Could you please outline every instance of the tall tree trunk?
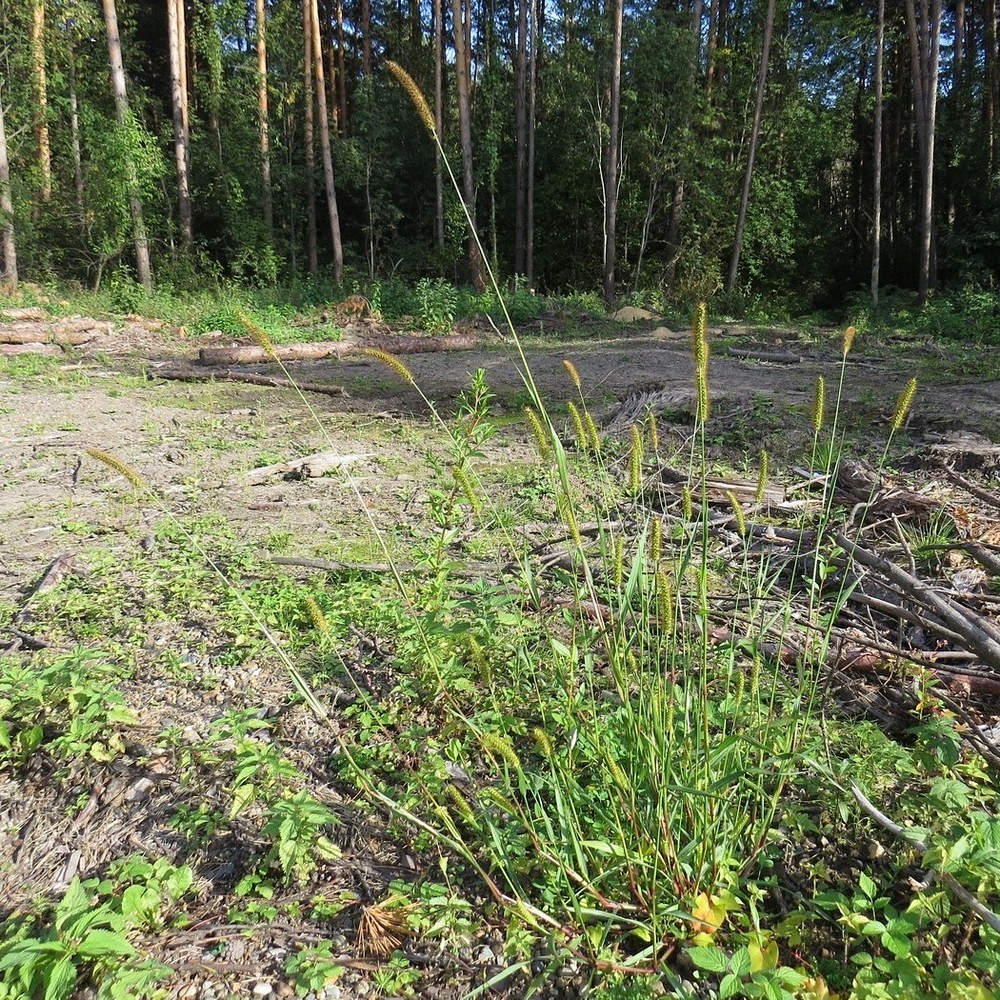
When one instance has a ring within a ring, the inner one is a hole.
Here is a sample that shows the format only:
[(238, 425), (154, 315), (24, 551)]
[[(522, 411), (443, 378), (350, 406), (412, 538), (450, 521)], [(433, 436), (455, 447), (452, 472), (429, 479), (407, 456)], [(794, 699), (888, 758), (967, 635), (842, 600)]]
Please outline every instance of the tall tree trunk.
[(879, 277), (881, 257), (882, 170), (883, 71), (885, 24), (885, 0), (878, 0), (875, 70), (875, 104), (873, 150), (873, 216), (872, 239), (871, 291), (873, 305), (877, 307), (879, 299)]
[(610, 75), (609, 133), (604, 166), (604, 227), (603, 296), (606, 303), (611, 306), (615, 299), (616, 232), (618, 199), (620, 122), (623, 16), (624, 0), (612, 0), (612, 45)]
[(478, 292), (486, 288), (484, 264), (475, 228), (476, 199), (471, 124), (471, 90), (469, 26), (463, 17), (463, 0), (452, 0), (453, 30), (456, 57), (455, 61), (461, 150), (463, 171), (463, 196), (469, 217), (467, 240), (467, 249), (471, 282)]
[(338, 285), (341, 281), (343, 274), (343, 251), (332, 156), (323, 52), (323, 45), (319, 19), (318, 0), (307, 0), (310, 6), (317, 102), (318, 106), (319, 128), (328, 215), (333, 251), (334, 280)]
[(347, 137), (349, 133), (347, 87), (346, 58), (346, 51), (344, 23), (343, 0), (336, 0), (336, 22), (337, 44), (336, 62), (337, 70), (336, 76), (338, 105), (339, 134), (343, 137)]
[(541, 34), (538, 29), (539, 13), (536, 4), (542, 5), (545, 0), (530, 0), (529, 17), (529, 44), (530, 48), (529, 67), (528, 134), (525, 219), (525, 274), (529, 287), (534, 285), (534, 194), (537, 82), (538, 63), (537, 58), (537, 47)]
[(314, 83), (313, 56), (313, 44), (310, 0), (303, 0), (304, 73), (305, 133), (306, 199), (307, 219), (307, 257), (309, 273), (313, 276), (318, 275), (317, 227), (315, 197)]
[[(433, 5), (434, 31), (435, 84), (434, 93), (434, 113), (435, 129), (440, 141), (444, 143), (443, 124), (443, 18), (444, 14), (442, 0), (434, 0)], [(435, 144), (435, 219), (436, 245), (439, 251), (445, 251), (444, 192), (442, 150)]]
[(519, 276), (525, 273), (526, 241), (527, 166), (528, 68), (527, 47), (528, 25), (528, 5), (535, 0), (517, 0), (517, 26), (515, 56), (515, 131), (516, 135), (515, 206), (514, 273)]
[(735, 287), (742, 247), (751, 190), (755, 160), (760, 131), (766, 87), (769, 57), (775, 17), (775, 0), (768, 0), (765, 22), (761, 61), (757, 84), (755, 105), (751, 133), (733, 249), (725, 286), (726, 294), (731, 293)]
[(718, 33), (720, 20), (719, 13), (720, 0), (711, 0), (710, 6), (706, 56), (706, 79), (705, 88), (706, 96), (710, 98), (715, 76), (715, 55), (718, 45)]
[(362, 61), (362, 68), (365, 79), (370, 78), (372, 71), (371, 17), (371, 0), (361, 0)]
[(996, 0), (985, 0), (983, 11), (985, 34), (985, 71), (984, 104), (987, 153), (987, 168), (988, 176), (992, 176), (994, 172), (996, 137), (997, 105), (1000, 100), (1000, 69), (997, 64), (1000, 57), (998, 50), (998, 30)]
[(32, 9), (31, 41), (33, 100), (33, 123), (40, 174), (39, 194), (41, 201), (47, 203), (51, 200), (52, 184), (51, 151), (49, 138), (46, 64), (44, 38), (45, 30), (45, 0), (33, 0)]
[(934, 237), (933, 201), (934, 197), (934, 155), (941, 19), (941, 0), (919, 0), (919, 9), (913, 0), (906, 0), (906, 13), (911, 52), (911, 73), (913, 84), (920, 173), (919, 224), (919, 257), (918, 296), (920, 304), (925, 303), (932, 284)]
[(168, 24), (168, 43), (171, 78), (171, 96), (177, 181), (179, 223), (182, 242), (186, 250), (190, 250), (193, 240), (192, 212), (189, 179), (189, 144), (184, 121), (180, 26), (178, 11), (183, 5), (183, 0), (167, 0)]
[(9, 291), (13, 291), (18, 285), (18, 272), (14, 218), (10, 179), (10, 172), (3, 106), (3, 94), (0, 88), (0, 230), (2, 234), (3, 269), (3, 280)]
[(221, 171), (224, 165), (224, 160), (220, 122), (221, 97), (222, 93), (221, 66), (221, 41), (217, 24), (214, 0), (195, 0), (196, 23), (200, 29), (203, 51), (206, 47), (212, 49), (206, 55), (205, 62), (208, 78), (206, 108), (209, 127)]
[(75, 204), (82, 232), (85, 231), (84, 206), (84, 183), (82, 165), (82, 151), (81, 147), (79, 105), (76, 84), (74, 39), (70, 38), (68, 61), (68, 83), (70, 106), (70, 132), (71, 152), (73, 163)]
[(266, 32), (266, 15), (265, 0), (255, 0), (256, 10), (256, 42), (258, 89), (258, 122), (263, 216), (269, 242), (273, 247), (274, 238), (273, 215), (273, 197), (271, 175), (269, 131), (269, 113)]
[[(117, 120), (123, 129), (129, 129), (130, 116), (115, 0), (102, 0), (108, 47), (111, 76)], [(126, 160), (126, 176), (135, 250), (137, 277), (146, 290), (152, 290), (153, 281), (148, 242), (143, 215), (143, 208), (138, 188), (138, 181), (131, 159)]]

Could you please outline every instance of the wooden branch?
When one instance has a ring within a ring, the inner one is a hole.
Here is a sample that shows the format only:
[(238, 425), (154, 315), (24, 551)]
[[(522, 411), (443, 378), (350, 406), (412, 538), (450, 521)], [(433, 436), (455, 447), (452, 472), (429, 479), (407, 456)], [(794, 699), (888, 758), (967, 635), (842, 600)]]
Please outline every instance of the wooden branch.
[(258, 485), (274, 476), (281, 476), (300, 479), (321, 477), (332, 471), (342, 468), (356, 461), (371, 457), (371, 453), (341, 454), (335, 451), (326, 451), (253, 469), (245, 476), (230, 481), (229, 486), (244, 482), (253, 485)]
[(326, 395), (347, 396), (346, 390), (342, 386), (331, 384), (294, 381), (289, 379), (267, 376), (259, 373), (234, 369), (222, 368), (208, 373), (192, 369), (171, 369), (164, 368), (151, 373), (154, 377), (169, 380), (201, 382), (212, 381), (230, 381), (275, 388), (297, 389), (304, 392), (320, 393)]
[(992, 622), (970, 609), (964, 608), (937, 593), (925, 583), (878, 554), (860, 546), (841, 532), (834, 532), (832, 538), (852, 559), (876, 571), (898, 588), (934, 614), (950, 629), (961, 636), (966, 647), (977, 654), (984, 663), (1000, 671), (1000, 638)]
[[(907, 835), (907, 831), (894, 822), (872, 804), (856, 784), (852, 782), (851, 787), (852, 794), (859, 806), (877, 823), (895, 836), (907, 839), (920, 854), (926, 854), (928, 848), (924, 842)], [(1000, 932), (1000, 918), (948, 873), (933, 871), (934, 875), (946, 884), (953, 893), (985, 922), (996, 931)]]
[(341, 341), (275, 345), (273, 354), (258, 345), (202, 348), (199, 353), (199, 362), (207, 366), (273, 362), (275, 357), (284, 362), (303, 360), (319, 360), (329, 357), (341, 357), (362, 353), (367, 349), (375, 349), (395, 354), (423, 353), (472, 349), (481, 343), (478, 337), (465, 334), (454, 334), (442, 336), (388, 336), (371, 338), (363, 343)]
[(784, 364), (800, 364), (803, 360), (801, 355), (785, 352), (770, 352), (730, 347), (727, 351), (728, 355), (741, 359)]

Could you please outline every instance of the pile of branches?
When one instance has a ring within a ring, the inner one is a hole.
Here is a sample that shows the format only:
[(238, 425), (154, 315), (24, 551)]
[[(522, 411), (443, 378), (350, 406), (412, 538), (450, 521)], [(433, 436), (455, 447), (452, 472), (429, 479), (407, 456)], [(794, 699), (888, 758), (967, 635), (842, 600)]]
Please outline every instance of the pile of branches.
[[(790, 489), (772, 490), (760, 501), (742, 499), (755, 490), (754, 484), (722, 478), (704, 480), (711, 536), (728, 554), (745, 553), (770, 587), (763, 599), (788, 608), (770, 635), (760, 636), (760, 621), (751, 621), (746, 596), (712, 597), (719, 619), (709, 629), (716, 643), (751, 640), (762, 655), (790, 665), (820, 656), (826, 678), (846, 710), (876, 719), (891, 732), (909, 727), (921, 688), (933, 683), (936, 697), (967, 723), (966, 737), (992, 765), (1000, 766), (1000, 595), (990, 592), (990, 578), (1000, 576), (1000, 496), (948, 468), (917, 486), (905, 476), (887, 476), (866, 463), (845, 459), (831, 476), (810, 475)], [(678, 516), (688, 476), (662, 468), (645, 499), (664, 517)], [(815, 623), (817, 606), (834, 620), (831, 626), (819, 630)], [(748, 626), (744, 635), (739, 632), (743, 613)]]

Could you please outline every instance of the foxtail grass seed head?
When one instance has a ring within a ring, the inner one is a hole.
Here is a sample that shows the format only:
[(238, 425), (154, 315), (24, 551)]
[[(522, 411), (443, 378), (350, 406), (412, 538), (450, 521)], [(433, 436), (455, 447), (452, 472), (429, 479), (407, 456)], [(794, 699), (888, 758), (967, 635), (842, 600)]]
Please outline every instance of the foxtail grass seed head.
[(682, 502), (682, 512), (685, 522), (690, 522), (693, 518), (693, 498), (691, 490), (688, 485), (684, 485), (681, 492)]
[(325, 633), (329, 632), (329, 624), (320, 606), (316, 600), (312, 595), (306, 595), (304, 599), (304, 604), (309, 617), (317, 631)]
[(851, 325), (846, 328), (842, 336), (842, 353), (845, 358), (851, 350), (857, 333), (856, 326)]
[(916, 394), (918, 383), (916, 377), (910, 379), (898, 398), (892, 419), (892, 432), (897, 433), (905, 423)]
[(756, 504), (759, 505), (763, 503), (767, 486), (769, 470), (768, 468), (769, 462), (767, 450), (761, 449), (759, 457), (759, 468), (757, 484), (754, 499)]
[(476, 668), (479, 680), (486, 684), (492, 684), (493, 678), (492, 668), (485, 651), (477, 639), (471, 633), (467, 638), (468, 651), (472, 665)]
[(88, 455), (122, 475), (138, 490), (148, 491), (149, 487), (138, 473), (124, 461), (111, 454), (99, 449), (89, 447), (85, 449)]
[(261, 326), (257, 323), (242, 309), (235, 309), (234, 314), (239, 323), (247, 330), (272, 361), (280, 363), (273, 343), (268, 335)]
[(540, 754), (548, 760), (552, 760), (554, 756), (554, 747), (551, 739), (544, 729), (535, 726), (532, 731), (536, 746)]
[(459, 790), (454, 785), (448, 784), (444, 787), (445, 793), (453, 804), (456, 810), (467, 822), (474, 823), (474, 815), (471, 806)]
[(656, 572), (656, 586), (657, 610), (659, 623), (662, 630), (669, 633), (674, 627), (674, 602), (673, 591), (668, 574), (662, 569)]
[(578, 522), (573, 505), (572, 500), (569, 496), (564, 493), (559, 495), (557, 502), (557, 506), (560, 514), (574, 542), (578, 548), (582, 548), (582, 537), (580, 531)]
[(707, 424), (710, 414), (710, 403), (707, 368), (706, 366), (699, 366), (696, 375), (697, 403), (697, 421), (701, 424)]
[(606, 758), (606, 764), (614, 782), (622, 792), (628, 792), (630, 788), (630, 783), (624, 770), (616, 759), (609, 754)]
[(452, 470), (452, 474), (456, 484), (469, 503), (475, 513), (480, 513), (482, 509), (482, 503), (464, 466), (460, 465), (455, 465)]
[(389, 70), (409, 97), (415, 108), (420, 119), (432, 137), (436, 138), (435, 121), (427, 101), (422, 92), (413, 79), (398, 63), (390, 60), (386, 62)]
[(363, 349), (361, 353), (378, 361), (395, 372), (402, 379), (412, 385), (415, 385), (415, 379), (412, 373), (402, 361), (393, 355), (387, 352), (376, 348), (369, 347)]
[(613, 577), (615, 588), (621, 588), (624, 581), (624, 540), (620, 535), (614, 539), (614, 552)]
[(578, 370), (573, 362), (569, 358), (564, 358), (562, 363), (573, 385), (578, 391), (582, 391), (582, 383)]
[(647, 416), (647, 425), (649, 448), (654, 453), (658, 453), (660, 445), (657, 416), (654, 410), (650, 409)]
[(511, 770), (518, 771), (522, 769), (521, 761), (512, 744), (507, 738), (497, 734), (489, 733), (483, 733), (480, 738), (481, 745), (489, 752), (503, 760)]
[(703, 368), (707, 363), (708, 350), (706, 333), (707, 315), (707, 305), (703, 302), (696, 306), (693, 314), (691, 331), (692, 339), (692, 346), (696, 367)]
[(650, 543), (650, 555), (654, 564), (660, 561), (662, 554), (663, 528), (662, 522), (659, 517), (655, 517), (651, 524)]
[(601, 441), (598, 429), (595, 421), (589, 409), (585, 409), (583, 415), (587, 438), (589, 446), (595, 454), (599, 454), (601, 450)]
[(737, 532), (741, 538), (746, 537), (747, 525), (744, 511), (734, 491), (726, 491), (726, 495), (732, 509), (736, 524)]
[(643, 447), (641, 431), (638, 425), (633, 424), (631, 428), (631, 442), (629, 454), (629, 467), (628, 486), (630, 495), (634, 497), (638, 496), (642, 487), (642, 471)]
[(824, 422), (826, 403), (826, 391), (825, 378), (821, 375), (817, 377), (815, 385), (812, 404), (811, 419), (811, 425), (814, 433), (818, 434), (822, 427)]
[(551, 444), (547, 433), (537, 412), (531, 407), (525, 407), (524, 412), (525, 418), (534, 438), (539, 456), (543, 461), (548, 461), (551, 456)]
[(573, 425), (578, 448), (582, 451), (587, 451), (589, 442), (580, 411), (574, 403), (570, 401), (567, 406)]
[(488, 787), (480, 793), (481, 797), (490, 802), (500, 809), (512, 816), (518, 815), (518, 811), (517, 806), (494, 787)]

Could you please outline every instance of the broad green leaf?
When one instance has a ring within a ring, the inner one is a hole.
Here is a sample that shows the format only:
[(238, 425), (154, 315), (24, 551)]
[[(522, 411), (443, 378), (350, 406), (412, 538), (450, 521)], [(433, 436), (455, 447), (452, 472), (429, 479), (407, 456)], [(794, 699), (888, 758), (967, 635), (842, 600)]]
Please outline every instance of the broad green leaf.
[(77, 979), (77, 971), (70, 956), (66, 955), (48, 970), (46, 988), (44, 996), (45, 1000), (62, 1000), (70, 996)]
[(714, 946), (702, 947), (697, 946), (687, 949), (687, 954), (695, 966), (707, 971), (719, 973), (724, 972), (728, 967), (729, 962), (727, 956), (720, 948)]
[(120, 934), (109, 930), (96, 929), (91, 931), (78, 947), (78, 954), (83, 957), (93, 959), (113, 955), (125, 956), (134, 954), (135, 950), (132, 944)]

